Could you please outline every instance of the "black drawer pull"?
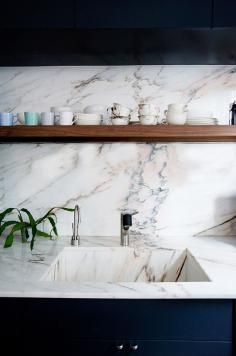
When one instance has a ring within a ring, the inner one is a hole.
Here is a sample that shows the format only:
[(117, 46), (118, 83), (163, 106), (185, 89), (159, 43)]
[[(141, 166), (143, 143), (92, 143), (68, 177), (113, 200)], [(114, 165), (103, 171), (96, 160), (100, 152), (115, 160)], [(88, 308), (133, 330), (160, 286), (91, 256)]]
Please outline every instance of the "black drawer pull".
[(130, 344), (130, 348), (132, 351), (136, 351), (138, 348), (138, 344), (133, 344), (135, 345)]

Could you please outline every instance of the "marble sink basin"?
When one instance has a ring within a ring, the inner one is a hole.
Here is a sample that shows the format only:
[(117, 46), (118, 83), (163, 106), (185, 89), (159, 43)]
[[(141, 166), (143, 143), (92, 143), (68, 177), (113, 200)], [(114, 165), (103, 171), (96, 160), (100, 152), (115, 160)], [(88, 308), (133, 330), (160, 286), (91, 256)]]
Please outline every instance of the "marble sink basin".
[(42, 281), (50, 281), (73, 282), (81, 283), (92, 282), (114, 283), (131, 282), (198, 282), (209, 281), (208, 277), (204, 271), (188, 250), (179, 250), (151, 248), (112, 247), (67, 247), (62, 251), (43, 277)]

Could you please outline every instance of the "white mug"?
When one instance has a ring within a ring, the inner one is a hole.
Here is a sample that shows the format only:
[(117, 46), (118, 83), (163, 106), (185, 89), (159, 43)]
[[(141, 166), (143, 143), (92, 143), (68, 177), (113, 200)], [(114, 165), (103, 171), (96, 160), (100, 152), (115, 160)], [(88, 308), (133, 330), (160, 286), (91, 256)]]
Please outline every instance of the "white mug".
[(156, 105), (152, 104), (144, 103), (142, 103), (138, 105), (138, 110), (139, 116), (144, 116), (148, 115), (149, 116), (153, 116), (151, 115), (155, 116), (159, 113), (159, 109)]
[(177, 103), (173, 103), (168, 105), (168, 110), (165, 110), (164, 112), (166, 116), (167, 123), (173, 125), (182, 125), (186, 123), (187, 113), (187, 105), (182, 105)]
[(62, 111), (64, 112), (59, 112), (59, 117), (57, 121), (57, 124), (60, 125), (72, 125), (74, 122), (73, 116), (73, 112), (69, 111), (64, 111), (66, 112)]
[(54, 113), (52, 112), (42, 112), (41, 115), (41, 125), (47, 125), (49, 126), (54, 125)]

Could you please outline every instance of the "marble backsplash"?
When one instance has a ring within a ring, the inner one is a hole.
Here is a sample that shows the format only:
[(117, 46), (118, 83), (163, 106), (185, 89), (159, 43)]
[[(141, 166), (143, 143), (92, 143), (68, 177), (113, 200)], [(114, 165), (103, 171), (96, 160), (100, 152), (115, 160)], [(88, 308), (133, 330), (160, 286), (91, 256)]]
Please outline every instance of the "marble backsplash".
[(212, 66), (208, 65), (202, 66), (160, 65), (158, 66), (123, 66), (65, 67), (36, 67), (0, 68), (0, 111), (13, 111), (17, 112), (28, 111), (47, 111), (52, 106), (71, 106), (73, 110), (81, 110), (88, 105), (97, 104), (110, 105), (114, 102), (119, 102), (135, 110), (140, 101), (157, 103), (163, 113), (169, 103), (180, 102), (187, 105), (191, 108), (198, 108), (211, 110), (221, 123), (228, 123), (229, 113), (229, 103), (236, 98), (236, 66), (228, 65)]
[[(101, 144), (4, 144), (0, 146), (0, 200), (1, 208), (14, 206), (29, 207), (37, 216), (53, 206), (73, 207), (77, 202), (81, 207), (82, 219), (80, 233), (84, 235), (119, 235), (119, 209), (137, 209), (140, 213), (135, 216), (133, 230), (139, 233), (153, 236), (188, 235), (236, 235), (236, 226), (234, 220), (236, 213), (236, 145), (232, 143), (222, 144), (194, 144), (174, 143), (166, 144), (125, 143)], [(71, 234), (72, 214), (58, 211), (60, 234)]]
[[(11, 206), (28, 207), (37, 216), (53, 206), (73, 206), (78, 203), (81, 207), (82, 217), (80, 233), (86, 235), (119, 235), (119, 209), (130, 208), (139, 210), (139, 214), (135, 216), (133, 230), (139, 233), (153, 236), (214, 235), (236, 235), (235, 219), (236, 213), (236, 145), (232, 143), (218, 144), (194, 144), (180, 143), (158, 144), (132, 143), (104, 144), (0, 144), (0, 201), (1, 209)], [(179, 101), (194, 108), (198, 107), (212, 110), (221, 123), (227, 123), (229, 103), (236, 98), (236, 66), (125, 66), (123, 67), (50, 67), (0, 68), (0, 111), (44, 111), (55, 105), (69, 105), (75, 110), (80, 110), (88, 105), (97, 103), (109, 105), (116, 101), (135, 108), (140, 100), (157, 103), (163, 112), (168, 103)], [(58, 211), (59, 223), (59, 231), (62, 235), (71, 234), (71, 214)]]

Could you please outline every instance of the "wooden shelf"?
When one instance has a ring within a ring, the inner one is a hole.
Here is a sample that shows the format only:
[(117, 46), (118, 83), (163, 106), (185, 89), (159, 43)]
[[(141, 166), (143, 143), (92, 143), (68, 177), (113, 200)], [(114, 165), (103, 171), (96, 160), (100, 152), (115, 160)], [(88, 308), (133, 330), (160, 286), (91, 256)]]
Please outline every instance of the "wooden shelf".
[(24, 126), (0, 127), (0, 142), (73, 142), (112, 142), (116, 141), (135, 142), (236, 142), (236, 126), (228, 126), (224, 125), (212, 126), (163, 125), (155, 126), (130, 125), (128, 126)]

